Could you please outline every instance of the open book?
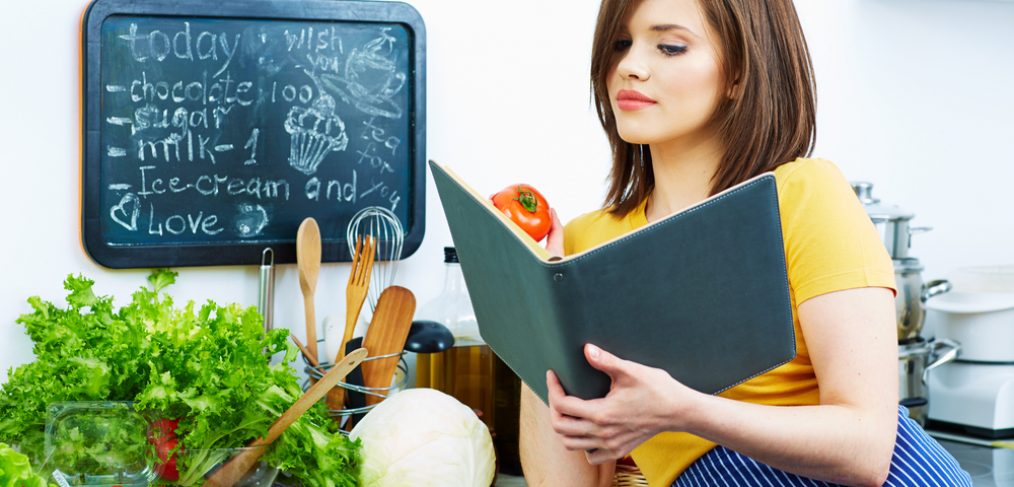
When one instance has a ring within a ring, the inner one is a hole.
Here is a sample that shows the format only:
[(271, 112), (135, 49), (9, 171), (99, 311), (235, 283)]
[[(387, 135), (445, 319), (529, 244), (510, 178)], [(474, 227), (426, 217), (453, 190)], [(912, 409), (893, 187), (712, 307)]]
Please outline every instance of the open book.
[(785, 363), (795, 357), (795, 342), (775, 179), (771, 172), (758, 176), (680, 212), (581, 253), (551, 260), (548, 253), (481, 195), (445, 167), (430, 160), (430, 166), (441, 199), (482, 336), (494, 352), (546, 402), (545, 370), (554, 370), (568, 394), (587, 399), (606, 396), (610, 386), (610, 377), (592, 368), (582, 355), (585, 342), (594, 344), (622, 358), (663, 369), (690, 388), (715, 394)]

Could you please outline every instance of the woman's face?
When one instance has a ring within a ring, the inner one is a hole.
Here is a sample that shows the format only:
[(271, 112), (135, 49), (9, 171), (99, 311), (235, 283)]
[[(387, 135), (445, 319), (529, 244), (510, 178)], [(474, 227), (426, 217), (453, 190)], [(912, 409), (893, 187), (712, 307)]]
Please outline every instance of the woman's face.
[(629, 14), (614, 44), (614, 66), (607, 78), (607, 87), (619, 134), (626, 142), (636, 144), (659, 144), (681, 139), (709, 137), (708, 123), (725, 93), (718, 45), (696, 0), (641, 0)]

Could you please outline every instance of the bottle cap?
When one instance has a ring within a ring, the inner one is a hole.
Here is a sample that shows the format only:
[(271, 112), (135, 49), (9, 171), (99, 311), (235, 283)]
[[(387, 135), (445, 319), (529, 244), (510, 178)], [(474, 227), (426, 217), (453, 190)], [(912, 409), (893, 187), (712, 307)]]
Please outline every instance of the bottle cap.
[(444, 263), (460, 263), (456, 251), (455, 247), (444, 247)]

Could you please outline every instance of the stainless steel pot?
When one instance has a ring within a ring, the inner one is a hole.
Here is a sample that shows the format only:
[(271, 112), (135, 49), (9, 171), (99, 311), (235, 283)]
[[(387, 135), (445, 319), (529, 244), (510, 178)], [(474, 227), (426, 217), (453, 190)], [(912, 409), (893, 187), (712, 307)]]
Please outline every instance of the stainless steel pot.
[(896, 297), (896, 317), (899, 342), (906, 342), (918, 339), (923, 327), (925, 315), (925, 302), (931, 297), (948, 292), (951, 288), (950, 282), (946, 280), (934, 280), (924, 284), (921, 273), (923, 269), (917, 258), (907, 258), (894, 261), (895, 280), (898, 293)]
[(899, 403), (909, 409), (909, 416), (924, 425), (927, 410), (928, 400), (927, 386), (929, 373), (933, 369), (952, 361), (957, 357), (960, 347), (958, 343), (945, 339), (929, 341), (921, 340), (907, 344), (899, 345)]
[(883, 204), (879, 199), (872, 196), (873, 184), (868, 182), (853, 182), (852, 187), (874, 224), (885, 246), (893, 259), (901, 259), (908, 258), (912, 235), (928, 231), (932, 229), (931, 227), (910, 227), (910, 220), (915, 217), (913, 213), (907, 212), (896, 206)]

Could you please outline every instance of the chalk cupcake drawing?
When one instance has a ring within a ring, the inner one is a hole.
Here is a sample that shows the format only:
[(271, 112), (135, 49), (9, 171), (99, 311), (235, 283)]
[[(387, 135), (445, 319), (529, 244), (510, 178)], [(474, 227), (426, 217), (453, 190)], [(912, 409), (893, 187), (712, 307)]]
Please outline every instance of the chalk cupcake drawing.
[(345, 125), (335, 111), (335, 100), (327, 94), (322, 94), (313, 103), (312, 107), (295, 106), (290, 109), (284, 124), (285, 131), (291, 135), (290, 155), (288, 160), (291, 167), (308, 176), (314, 174), (325, 157), (331, 152), (344, 150), (348, 144), (348, 137), (345, 131)]
[(403, 89), (406, 79), (406, 74), (397, 70), (394, 48), (397, 39), (389, 34), (390, 28), (383, 28), (379, 36), (360, 47), (353, 49), (345, 61), (343, 73), (339, 74), (321, 74), (320, 81), (332, 92), (337, 93), (345, 102), (353, 105), (362, 112), (372, 115), (395, 119), (402, 118), (402, 109), (391, 99)]

